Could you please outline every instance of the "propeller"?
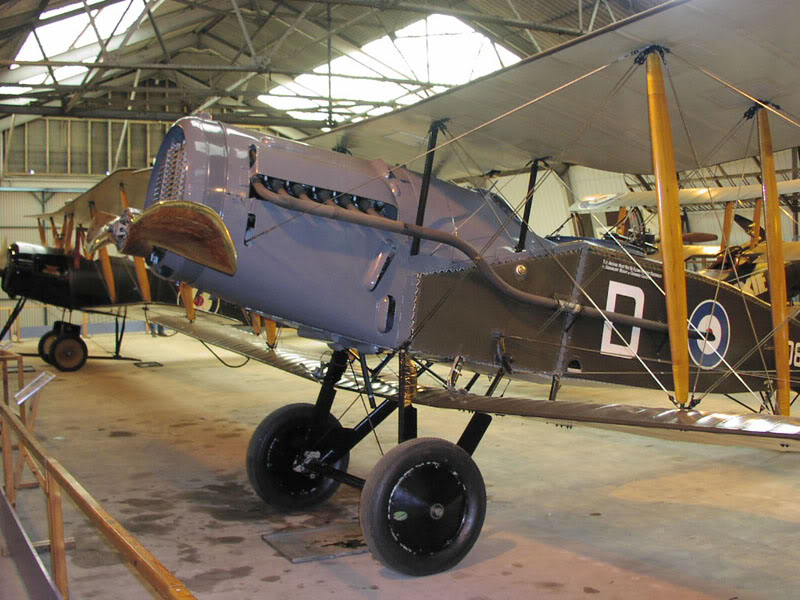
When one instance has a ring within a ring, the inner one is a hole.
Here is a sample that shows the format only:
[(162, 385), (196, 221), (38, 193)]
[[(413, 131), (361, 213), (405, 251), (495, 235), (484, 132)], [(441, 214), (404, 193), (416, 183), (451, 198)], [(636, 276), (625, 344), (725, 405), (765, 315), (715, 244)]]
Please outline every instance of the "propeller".
[[(146, 266), (144, 258), (139, 256), (134, 256), (134, 262), (136, 277), (143, 300), (147, 303), (152, 302), (152, 298), (150, 284)], [(130, 208), (128, 197), (123, 183), (120, 181), (120, 198), (122, 210), (126, 210)]]
[(718, 239), (717, 235), (712, 233), (698, 232), (690, 232), (686, 233), (683, 233), (683, 244), (700, 244), (706, 242), (714, 241)]
[[(734, 217), (734, 221), (749, 235), (753, 238), (753, 230), (754, 222), (743, 215), (735, 214)], [(762, 241), (766, 239), (766, 234), (764, 228), (759, 228), (759, 237)]]
[[(117, 303), (117, 297), (115, 284), (108, 249), (104, 246), (97, 249), (101, 268), (101, 273), (107, 289), (112, 304)], [(96, 222), (104, 213), (99, 213), (95, 208), (93, 204), (90, 204), (90, 211), (92, 215), (93, 222)], [(93, 255), (95, 249), (90, 247), (90, 251)], [(93, 230), (96, 228), (93, 225)]]

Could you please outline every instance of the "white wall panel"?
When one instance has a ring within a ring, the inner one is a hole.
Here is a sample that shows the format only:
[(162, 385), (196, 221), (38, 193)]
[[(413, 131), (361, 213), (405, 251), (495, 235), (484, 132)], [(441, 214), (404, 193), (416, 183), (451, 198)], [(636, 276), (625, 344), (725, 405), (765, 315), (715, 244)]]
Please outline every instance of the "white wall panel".
[[(567, 193), (555, 174), (545, 170), (540, 170), (539, 175), (540, 180), (533, 198), (531, 217), (529, 221), (532, 230), (539, 235), (543, 236), (551, 234), (569, 217)], [(518, 175), (499, 178), (496, 184), (495, 190), (502, 194), (515, 209), (519, 206), (518, 214), (522, 215), (529, 178), (528, 173)], [(573, 235), (572, 227), (568, 225), (561, 232), (567, 235)]]

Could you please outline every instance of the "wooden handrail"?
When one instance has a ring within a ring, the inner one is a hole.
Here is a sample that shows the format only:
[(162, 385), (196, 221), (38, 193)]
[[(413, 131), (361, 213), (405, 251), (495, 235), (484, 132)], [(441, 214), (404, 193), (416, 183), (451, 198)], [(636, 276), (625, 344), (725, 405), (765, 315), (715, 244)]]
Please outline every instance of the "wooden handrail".
[[(147, 549), (94, 499), (88, 491), (56, 460), (48, 457), (44, 449), (9, 406), (0, 403), (0, 412), (2, 416), (4, 438), (11, 428), (16, 432), (20, 445), (43, 466), (47, 480), (48, 514), (51, 536), (51, 551), (54, 555), (54, 578), (66, 599), (66, 569), (64, 559), (63, 523), (60, 512), (60, 490), (63, 489), (76, 505), (157, 592), (162, 598), (180, 600), (195, 599), (194, 595)], [(11, 456), (5, 457), (6, 448), (10, 449), (10, 438), (3, 441), (5, 465)], [(60, 555), (59, 562), (55, 560), (55, 555)], [(5, 479), (8, 483), (8, 471)]]

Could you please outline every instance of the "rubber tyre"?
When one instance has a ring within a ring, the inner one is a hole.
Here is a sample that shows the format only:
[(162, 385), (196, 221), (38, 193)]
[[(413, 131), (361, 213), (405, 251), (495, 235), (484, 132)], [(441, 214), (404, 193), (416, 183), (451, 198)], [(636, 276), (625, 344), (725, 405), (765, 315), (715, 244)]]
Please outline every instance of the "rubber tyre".
[(42, 360), (49, 364), (50, 360), (49, 353), (53, 343), (60, 334), (54, 330), (52, 330), (42, 335), (38, 344), (38, 354)]
[(420, 438), (398, 445), (379, 460), (367, 479), (361, 495), (359, 514), (362, 531), (371, 553), (388, 568), (412, 576), (430, 575), (450, 569), (464, 558), (478, 538), (485, 518), (487, 500), (485, 486), (481, 473), (469, 454), (456, 445), (438, 438)]
[(76, 371), (83, 367), (88, 357), (88, 350), (86, 344), (81, 338), (70, 335), (57, 337), (50, 347), (49, 356), (49, 362), (59, 370), (66, 372)]
[[(314, 405), (299, 403), (284, 406), (267, 416), (256, 429), (249, 443), (246, 461), (248, 477), (253, 488), (266, 504), (283, 509), (303, 509), (322, 503), (333, 495), (340, 485), (338, 481), (325, 477), (310, 478), (308, 474), (294, 472), (295, 459), (309, 449), (322, 450), (314, 447), (307, 438), (314, 414)], [(346, 473), (349, 462), (349, 452), (331, 466)], [(325, 432), (342, 428), (336, 418), (329, 414)]]

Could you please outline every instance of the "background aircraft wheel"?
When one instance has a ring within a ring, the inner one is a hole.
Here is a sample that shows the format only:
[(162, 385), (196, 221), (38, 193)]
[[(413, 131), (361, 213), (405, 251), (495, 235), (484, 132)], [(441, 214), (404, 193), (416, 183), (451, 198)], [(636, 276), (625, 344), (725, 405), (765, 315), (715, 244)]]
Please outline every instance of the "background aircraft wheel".
[(480, 471), (469, 455), (461, 448), (444, 440), (433, 438), (421, 438), (406, 442), (394, 448), (379, 460), (367, 479), (361, 495), (359, 514), (363, 535), (372, 554), (389, 568), (413, 576), (429, 575), (444, 571), (456, 565), (470, 550), (480, 534), (486, 511), (486, 490)]
[(38, 345), (38, 354), (45, 362), (50, 363), (49, 353), (53, 343), (58, 336), (58, 332), (52, 330), (45, 333), (40, 339)]
[[(302, 462), (307, 450), (315, 449), (315, 441), (308, 439), (314, 413), (314, 405), (299, 403), (285, 406), (268, 415), (255, 430), (248, 447), (247, 456), (247, 470), (250, 483), (259, 496), (268, 504), (285, 509), (297, 509), (311, 507), (328, 499), (338, 488), (339, 482), (315, 474), (295, 470), (296, 466)], [(331, 466), (345, 472), (349, 463), (349, 453)], [(326, 430), (342, 429), (336, 418), (329, 414)]]
[(56, 338), (51, 344), (49, 354), (49, 362), (58, 369), (66, 372), (79, 370), (85, 363), (88, 357), (88, 350), (86, 345), (81, 338), (70, 335), (64, 335)]

